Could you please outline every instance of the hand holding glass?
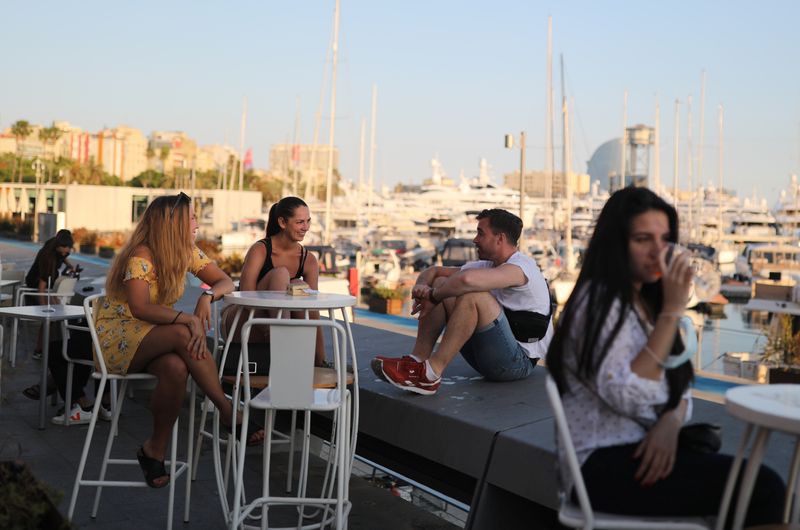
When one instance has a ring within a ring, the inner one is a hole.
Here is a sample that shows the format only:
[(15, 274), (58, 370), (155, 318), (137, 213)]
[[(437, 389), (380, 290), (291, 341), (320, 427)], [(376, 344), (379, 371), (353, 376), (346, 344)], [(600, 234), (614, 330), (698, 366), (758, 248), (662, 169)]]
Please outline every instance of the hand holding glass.
[(708, 302), (720, 292), (721, 282), (720, 274), (715, 268), (712, 262), (705, 258), (698, 252), (675, 243), (669, 243), (669, 248), (664, 259), (667, 264), (671, 264), (673, 258), (680, 254), (687, 252), (689, 253), (689, 261), (693, 271), (693, 281), (694, 293), (698, 300), (702, 302)]

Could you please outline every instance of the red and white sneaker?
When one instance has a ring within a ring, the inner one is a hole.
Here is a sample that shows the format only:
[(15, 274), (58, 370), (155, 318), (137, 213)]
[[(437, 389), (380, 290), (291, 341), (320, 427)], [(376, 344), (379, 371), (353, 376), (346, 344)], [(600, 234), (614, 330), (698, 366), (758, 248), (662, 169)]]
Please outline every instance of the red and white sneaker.
[(383, 374), (387, 381), (398, 388), (415, 393), (426, 395), (432, 395), (437, 391), (441, 383), (441, 377), (431, 379), (427, 374), (426, 362), (419, 362), (411, 358), (401, 358), (399, 359), (384, 359), (382, 363), (382, 368)]
[(378, 355), (371, 360), (371, 368), (374, 374), (379, 378), (384, 381), (388, 382), (383, 372), (383, 361), (392, 361), (409, 360), (414, 361), (414, 358), (408, 355), (404, 355), (403, 357), (390, 357), (386, 356)]
[[(76, 403), (69, 412), (69, 425), (81, 425), (88, 424), (92, 418), (92, 412), (84, 410)], [(62, 413), (51, 418), (51, 422), (57, 425), (66, 425), (64, 413)]]

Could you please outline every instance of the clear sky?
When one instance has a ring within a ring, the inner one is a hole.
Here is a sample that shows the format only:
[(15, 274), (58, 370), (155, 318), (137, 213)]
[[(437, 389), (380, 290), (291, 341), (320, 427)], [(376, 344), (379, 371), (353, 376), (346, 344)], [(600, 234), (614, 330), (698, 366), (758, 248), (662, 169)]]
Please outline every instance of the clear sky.
[[(419, 183), (430, 174), (429, 160), (437, 154), (450, 177), (477, 175), (479, 157), (487, 157), (496, 181), (519, 165), (519, 153), (503, 149), (503, 134), (528, 131), (528, 168), (541, 169), (544, 163), (547, 16), (553, 15), (555, 100), (561, 99), (557, 57), (565, 55), (567, 94), (575, 103), (574, 168), (583, 172), (592, 153), (602, 142), (621, 135), (624, 91), (629, 93), (628, 123), (653, 124), (656, 97), (661, 104), (661, 175), (671, 184), (673, 171), (674, 100), (681, 99), (680, 181), (686, 182), (687, 97), (693, 96), (693, 142), (699, 146), (701, 71), (707, 71), (703, 180), (717, 179), (717, 106), (725, 106), (724, 169), (726, 183), (745, 197), (755, 193), (772, 201), (800, 168), (800, 42), (797, 35), (800, 1), (570, 1), (342, 0), (336, 131), (343, 175), (357, 181), (361, 118), (369, 119), (371, 86), (378, 86), (376, 183)], [(0, 56), (0, 128), (20, 118), (43, 124), (62, 119), (88, 130), (124, 124), (144, 130), (183, 130), (202, 144), (226, 142), (238, 146), (242, 98), (248, 97), (247, 147), (252, 145), (256, 167), (267, 167), (269, 146), (293, 138), (296, 98), (300, 97), (300, 141), (311, 143), (332, 26), (334, 1), (162, 2), (14, 2), (3, 6), (3, 51)], [(328, 128), (324, 123), (319, 140), (327, 144)], [(323, 119), (330, 116), (327, 87)], [(560, 124), (555, 133), (560, 147)]]

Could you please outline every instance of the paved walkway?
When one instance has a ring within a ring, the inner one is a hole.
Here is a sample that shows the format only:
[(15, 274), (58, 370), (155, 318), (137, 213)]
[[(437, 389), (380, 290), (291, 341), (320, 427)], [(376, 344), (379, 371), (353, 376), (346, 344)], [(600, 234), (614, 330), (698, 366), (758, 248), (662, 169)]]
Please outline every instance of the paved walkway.
[[(27, 399), (21, 392), (24, 388), (38, 380), (41, 368), (40, 362), (30, 358), (35, 330), (33, 323), (24, 323), (21, 327), (17, 366), (12, 369), (4, 358), (0, 403), (0, 460), (19, 459), (27, 463), (36, 476), (63, 496), (59, 504), (61, 512), (66, 513), (79, 457), (87, 429), (84, 425), (67, 427), (48, 424), (45, 430), (36, 429), (38, 402)], [(97, 520), (90, 519), (93, 488), (82, 488), (74, 520), (78, 528), (148, 529), (166, 527), (166, 490), (105, 488)], [(456, 527), (420, 508), (393, 496), (388, 490), (377, 487), (365, 479), (353, 477), (351, 481), (351, 498), (353, 506), (348, 526), (353, 529), (422, 530), (452, 529)], [(224, 523), (214, 477), (211, 453), (207, 449), (201, 456), (198, 475), (192, 489), (190, 528), (224, 528)], [(121, 458), (134, 458), (137, 447), (150, 432), (151, 417), (147, 407), (150, 392), (138, 389), (133, 399), (126, 401), (117, 442), (113, 454)], [(0, 252), (3, 262), (15, 262), (18, 268), (27, 268), (32, 261), (37, 247), (30, 244), (0, 241)], [(84, 259), (80, 256), (72, 256), (86, 268), (84, 275), (101, 275), (108, 266), (97, 258)], [(260, 456), (256, 450), (252, 457), (246, 484), (254, 489), (260, 484)], [(183, 481), (181, 477), (176, 487), (175, 528), (181, 528), (183, 508)], [(108, 431), (108, 424), (101, 421), (96, 441), (92, 469), (97, 469), (102, 443)], [(185, 455), (188, 407), (184, 407), (181, 419), (179, 455)], [(120, 471), (119, 478), (137, 480), (142, 476), (137, 466)], [(273, 459), (278, 471), (286, 467), (287, 460), (284, 454)], [(319, 480), (321, 468), (317, 460), (312, 475), (312, 481)], [(275, 513), (276, 517), (294, 523), (289, 514)], [(48, 411), (51, 416), (56, 414), (56, 407), (51, 406)]]

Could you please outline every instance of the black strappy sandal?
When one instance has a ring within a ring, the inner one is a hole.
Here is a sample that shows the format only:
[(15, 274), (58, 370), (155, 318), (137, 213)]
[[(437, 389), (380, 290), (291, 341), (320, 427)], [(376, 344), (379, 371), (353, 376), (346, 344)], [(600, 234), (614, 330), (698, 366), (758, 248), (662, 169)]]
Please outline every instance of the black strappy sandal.
[(249, 421), (248, 424), (246, 446), (250, 447), (259, 445), (263, 443), (263, 437), (258, 440), (253, 440), (253, 436), (260, 431), (263, 431), (263, 427), (252, 421)]
[[(37, 400), (41, 399), (40, 384), (35, 384), (25, 388), (21, 393), (26, 397), (33, 400)], [(50, 385), (50, 383), (48, 380), (47, 392), (46, 396), (50, 396), (56, 392), (55, 384)]]
[(144, 474), (145, 480), (148, 486), (156, 489), (165, 487), (169, 484), (169, 480), (160, 485), (155, 482), (158, 478), (166, 477), (170, 480), (170, 476), (166, 470), (164, 461), (157, 460), (146, 455), (142, 446), (141, 445), (137, 453), (137, 457), (140, 467)]
[[(253, 435), (264, 429), (262, 426), (255, 422), (249, 420), (246, 436), (246, 445), (249, 447), (257, 446), (263, 443), (263, 438), (258, 440), (253, 440)], [(234, 426), (226, 426), (229, 433), (233, 434)], [(238, 436), (238, 431), (241, 427), (241, 423), (237, 423), (236, 427)]]

